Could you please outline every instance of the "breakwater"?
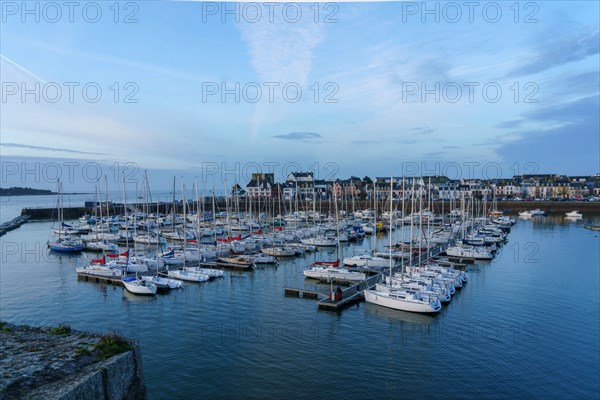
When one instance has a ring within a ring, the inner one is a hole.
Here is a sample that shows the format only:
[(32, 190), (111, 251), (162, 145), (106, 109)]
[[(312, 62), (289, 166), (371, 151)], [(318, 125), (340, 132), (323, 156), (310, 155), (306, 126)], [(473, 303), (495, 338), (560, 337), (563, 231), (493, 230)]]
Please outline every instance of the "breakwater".
[(10, 231), (16, 229), (28, 221), (30, 217), (26, 215), (24, 216), (20, 216), (15, 218), (0, 225), (0, 236), (1, 236)]
[[(227, 205), (224, 198), (220, 198), (214, 202), (216, 212), (228, 210), (243, 212), (265, 212), (271, 215), (283, 215), (292, 211), (316, 211), (327, 214), (334, 209), (333, 202), (324, 200), (313, 203), (308, 201), (291, 204), (287, 201), (248, 199), (228, 200)], [(498, 210), (511, 214), (516, 214), (521, 211), (537, 209), (551, 213), (563, 214), (570, 211), (577, 210), (585, 214), (600, 215), (600, 202), (578, 201), (547, 201), (543, 202), (533, 201), (513, 201), (511, 202), (498, 202), (496, 206)], [(183, 213), (183, 202), (178, 202), (174, 204), (169, 202), (151, 205), (141, 204), (130, 204), (110, 203), (108, 210), (111, 216), (133, 211), (159, 212), (167, 214), (174, 210), (178, 213)], [(57, 218), (57, 208), (23, 208), (20, 216), (26, 216), (34, 220), (52, 220)], [(84, 215), (100, 214), (95, 207), (68, 207), (63, 209), (64, 220), (76, 219)], [(374, 203), (367, 201), (338, 201), (338, 209), (348, 212), (372, 208)], [(213, 202), (210, 198), (202, 202), (188, 202), (186, 208), (188, 212), (204, 211), (209, 212), (213, 209)], [(430, 204), (434, 212), (440, 214), (447, 213), (457, 205), (451, 204), (447, 201), (434, 201)], [(475, 208), (475, 213), (483, 211), (483, 204), (479, 203)], [(405, 202), (405, 210), (409, 212), (411, 202)], [(488, 211), (492, 208), (490, 202), (485, 206)], [(401, 209), (401, 202), (398, 202), (396, 209)], [(104, 205), (103, 211), (105, 215), (106, 209)], [(423, 202), (425, 207), (428, 202)], [(386, 201), (382, 200), (381, 205)]]

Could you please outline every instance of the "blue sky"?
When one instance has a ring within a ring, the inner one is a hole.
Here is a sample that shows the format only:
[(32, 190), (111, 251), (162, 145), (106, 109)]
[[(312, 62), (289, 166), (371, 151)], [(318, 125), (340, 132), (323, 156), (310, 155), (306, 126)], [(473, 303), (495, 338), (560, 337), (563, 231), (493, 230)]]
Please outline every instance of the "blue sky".
[[(274, 7), (272, 20), (264, 3), (142, 2), (120, 2), (118, 16), (113, 2), (98, 2), (102, 15), (92, 24), (96, 9), (87, 2), (77, 3), (71, 23), (66, 6), (61, 8), (61, 17), (42, 3), (28, 2), (32, 10), (38, 3), (39, 15), (24, 13), (21, 2), (2, 2), (1, 63), (2, 77), (1, 153), (8, 170), (3, 165), (2, 186), (20, 183), (41, 187), (14, 170), (27, 162), (97, 162), (108, 175), (113, 165), (136, 165), (138, 169), (154, 171), (155, 186), (169, 188), (171, 176), (203, 175), (209, 167), (212, 180), (243, 181), (254, 169), (273, 170), (280, 178), (296, 165), (321, 177), (378, 176), (456, 171), (481, 177), (510, 176), (516, 172), (554, 172), (572, 174), (599, 173), (599, 2), (540, 1), (536, 2), (476, 2), (472, 11), (462, 2), (412, 2), (301, 4), (299, 8), (281, 3)], [(85, 85), (103, 90), (94, 104), (94, 92), (86, 98), (80, 89)], [(233, 14), (224, 14), (225, 9), (240, 11), (237, 23)], [(68, 95), (69, 82), (76, 82), (71, 100)], [(33, 94), (23, 95), (23, 87), (39, 94), (39, 102)], [(221, 98), (222, 84), (232, 92)], [(254, 102), (257, 87), (263, 92), (259, 101)], [(292, 103), (298, 86), (303, 93)], [(255, 4), (261, 5), (261, 16), (257, 18)], [(273, 87), (273, 102), (269, 101), (269, 87)]]

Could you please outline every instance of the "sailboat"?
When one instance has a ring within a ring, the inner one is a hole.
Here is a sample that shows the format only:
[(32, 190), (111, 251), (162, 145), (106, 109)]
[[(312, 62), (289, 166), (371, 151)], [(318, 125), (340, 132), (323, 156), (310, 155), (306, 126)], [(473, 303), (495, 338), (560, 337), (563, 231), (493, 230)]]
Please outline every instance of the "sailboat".
[(197, 270), (189, 270), (189, 268), (185, 268), (180, 270), (168, 270), (167, 273), (169, 277), (179, 280), (194, 282), (204, 282), (209, 280), (210, 276)]
[(157, 291), (157, 287), (154, 283), (150, 282), (140, 279), (136, 276), (137, 277), (125, 277), (121, 279), (127, 291), (134, 294), (143, 295), (155, 295)]
[(168, 278), (159, 276), (158, 271), (158, 266), (156, 275), (146, 275), (141, 277), (141, 280), (155, 285), (158, 289), (167, 290), (174, 289), (183, 288), (183, 283), (181, 280), (173, 279)]
[(101, 257), (103, 258), (97, 259), (92, 259), (89, 265), (81, 267), (76, 267), (76, 271), (79, 275), (81, 273), (90, 275), (99, 276), (105, 277), (118, 278), (123, 276), (123, 269), (117, 266), (112, 267), (112, 266), (106, 264), (106, 256)]
[(573, 211), (569, 212), (566, 212), (565, 215), (567, 218), (578, 219), (583, 217), (583, 215), (577, 211)]
[(57, 200), (57, 206), (58, 214), (59, 228), (57, 231), (59, 237), (55, 240), (46, 242), (48, 246), (52, 251), (61, 252), (68, 252), (70, 253), (83, 251), (84, 245), (79, 241), (74, 240), (67, 236), (63, 236), (63, 231), (64, 225), (63, 216), (62, 193), (62, 185), (59, 179), (57, 185), (57, 191), (58, 195)]
[[(157, 243), (156, 249), (156, 253), (155, 257), (156, 263), (156, 275), (146, 275), (141, 277), (141, 280), (145, 281), (145, 282), (154, 284), (158, 289), (165, 290), (169, 290), (174, 289), (183, 288), (183, 282), (179, 280), (159, 276), (159, 267), (161, 264), (162, 258), (159, 254), (159, 246)], [(157, 210), (159, 207), (158, 200), (157, 202)]]
[[(366, 276), (364, 273), (354, 272), (344, 268), (339, 268), (341, 247), (338, 242), (337, 245), (338, 257), (336, 261), (330, 262), (313, 262), (310, 269), (303, 271), (304, 276), (308, 278), (319, 279), (326, 279), (331, 282), (335, 280), (341, 281), (358, 282), (365, 280)], [(334, 191), (334, 199), (336, 223), (338, 233), (337, 237), (339, 238), (339, 227), (337, 205), (337, 198)]]
[[(441, 309), (441, 301), (435, 296), (424, 294), (419, 291), (406, 289), (397, 290), (392, 287), (392, 278), (390, 280), (388, 289), (364, 290), (365, 300), (370, 303), (398, 310), (421, 313), (438, 313)], [(392, 223), (392, 208), (393, 178), (390, 183), (390, 227)], [(393, 276), (393, 259), (390, 254), (389, 265), (389, 272), (390, 278)], [(390, 253), (392, 246), (392, 236), (390, 231)]]
[[(126, 290), (131, 293), (139, 295), (155, 295), (158, 287), (152, 283), (144, 281), (138, 278), (138, 269), (147, 270), (145, 264), (138, 264), (135, 262), (131, 263), (129, 255), (129, 243), (126, 244), (127, 249), (124, 253), (113, 255), (104, 255), (106, 256), (117, 259), (113, 262), (117, 265), (124, 261), (123, 271), (134, 270), (135, 272), (135, 277), (122, 277), (121, 280)], [(124, 206), (125, 210), (127, 210), (127, 202), (124, 173), (123, 176), (123, 184)], [(124, 218), (128, 218), (126, 214)], [(128, 233), (126, 231), (127, 236), (128, 238)]]
[[(86, 251), (101, 252), (114, 253), (118, 252), (118, 245), (107, 240), (107, 239), (99, 237), (97, 235), (89, 235), (82, 239), (84, 243), (84, 247)], [(98, 186), (96, 189), (95, 203), (96, 207), (95, 208), (99, 210), (99, 221), (98, 226), (93, 227), (97, 234), (97, 232), (103, 228), (102, 225), (104, 225), (104, 220), (102, 214), (102, 207), (100, 204), (100, 191)], [(107, 216), (106, 228), (107, 232), (110, 232), (110, 224)], [(106, 181), (106, 175), (105, 177), (105, 183)], [(108, 206), (107, 211), (108, 213)]]
[[(343, 264), (355, 267), (371, 268), (370, 267), (376, 268), (385, 267), (387, 264), (387, 259), (374, 255), (377, 251), (377, 237), (376, 233), (373, 237), (374, 243), (372, 253), (374, 254), (365, 253), (356, 255), (349, 257), (343, 259)], [(374, 221), (377, 222), (377, 207), (376, 200), (374, 200), (374, 204), (375, 214)], [(373, 191), (374, 195), (374, 199), (376, 199), (375, 193), (375, 182)]]

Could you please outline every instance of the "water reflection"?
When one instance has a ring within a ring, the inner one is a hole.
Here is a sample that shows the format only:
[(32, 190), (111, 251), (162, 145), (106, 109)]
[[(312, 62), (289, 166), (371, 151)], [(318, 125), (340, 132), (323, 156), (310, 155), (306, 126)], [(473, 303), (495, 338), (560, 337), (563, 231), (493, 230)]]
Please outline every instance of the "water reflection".
[(145, 296), (133, 294), (128, 291), (125, 289), (123, 289), (123, 298), (125, 301), (137, 304), (143, 304), (150, 303), (156, 300), (155, 296)]
[(583, 225), (588, 223), (595, 224), (600, 222), (600, 217), (596, 216), (593, 216), (581, 218), (572, 218), (562, 215), (550, 215), (546, 216), (531, 217), (525, 218), (519, 217), (517, 223), (528, 224), (532, 224), (534, 229), (553, 229), (558, 227)]
[(365, 303), (364, 306), (365, 314), (368, 316), (373, 316), (381, 319), (385, 319), (393, 323), (418, 325), (423, 326), (423, 325), (427, 326), (436, 320), (437, 314), (430, 315), (426, 314), (418, 314), (382, 307), (369, 303)]

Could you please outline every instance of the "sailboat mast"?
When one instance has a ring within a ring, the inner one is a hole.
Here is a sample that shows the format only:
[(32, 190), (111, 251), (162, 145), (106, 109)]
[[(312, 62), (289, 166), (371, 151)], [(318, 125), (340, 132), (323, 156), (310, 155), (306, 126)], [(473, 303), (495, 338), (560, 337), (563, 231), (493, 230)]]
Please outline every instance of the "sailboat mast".
[[(59, 181), (58, 186), (59, 184), (59, 190), (58, 188), (59, 194), (59, 206), (60, 204), (59, 211), (59, 216), (62, 226), (62, 223), (64, 219), (63, 205), (62, 194), (62, 182)], [(62, 227), (63, 226), (59, 227), (62, 231)]]
[[(98, 178), (96, 190), (96, 194), (95, 198), (96, 198), (98, 202), (99, 203), (94, 205), (99, 209), (100, 225), (101, 226), (102, 226), (103, 220), (102, 210), (101, 201), (101, 196), (99, 179)], [(97, 205), (100, 204), (100, 206)]]
[[(156, 276), (158, 279), (159, 275), (159, 271), (160, 255), (159, 257), (160, 249), (160, 240), (157, 240), (156, 243)], [(159, 206), (159, 201), (157, 196), (157, 212), (158, 214)], [(167, 269), (168, 271), (168, 266)]]
[(413, 228), (414, 224), (414, 199), (415, 177), (412, 177), (411, 199), (411, 216), (410, 235), (409, 256), (409, 267), (412, 267), (413, 249), (413, 237), (414, 232)]
[(373, 195), (374, 217), (373, 229), (374, 228), (373, 234), (374, 238), (373, 241), (373, 254), (378, 251), (377, 250), (377, 204), (376, 197), (377, 199), (376, 186), (376, 177), (373, 183)]
[[(198, 195), (198, 179), (199, 178), (195, 177), (195, 184), (196, 206), (196, 211), (195, 232), (195, 237), (197, 246), (199, 252), (200, 246), (200, 211), (200, 199)], [(185, 254), (185, 246), (184, 248), (184, 256)], [(203, 201), (202, 204), (204, 203)], [(202, 214), (203, 216), (203, 211)]]
[(389, 274), (390, 288), (391, 291), (392, 281), (392, 267), (393, 263), (392, 250), (392, 230), (393, 208), (393, 175), (390, 180), (390, 222), (389, 243), (389, 247), (390, 251), (389, 256), (389, 266), (390, 270)]
[(174, 232), (175, 230), (175, 220), (176, 208), (175, 191), (176, 179), (175, 175), (173, 179), (172, 194), (172, 219), (171, 217), (172, 222), (171, 227), (171, 231)]
[[(402, 220), (401, 227), (401, 242), (402, 244), (400, 248), (401, 248), (401, 255), (403, 252), (405, 238), (404, 235), (404, 229), (405, 207), (405, 180), (403, 175), (402, 180), (402, 211), (401, 218), (402, 216), (401, 222)], [(403, 254), (401, 258), (402, 274), (404, 274), (404, 258)]]
[(213, 239), (216, 243), (216, 235), (217, 237), (216, 228), (216, 214), (215, 197), (215, 193), (214, 184), (213, 187), (212, 194), (213, 192), (212, 201), (212, 208), (213, 230), (214, 236), (213, 234)]
[[(126, 246), (127, 261), (126, 262), (124, 271), (125, 273), (129, 257), (129, 236), (128, 229), (129, 223), (127, 217), (128, 214), (127, 209), (127, 198), (126, 194), (125, 177), (124, 172), (122, 172), (123, 190), (124, 203), (125, 223)], [(134, 215), (134, 229), (135, 227), (135, 213)]]
[(187, 199), (185, 193), (185, 184), (183, 181), (183, 177), (180, 177), (181, 188), (182, 192), (183, 213), (183, 223), (182, 234), (185, 242), (186, 234), (186, 229), (187, 203)]
[(340, 235), (339, 226), (338, 215), (337, 202), (337, 198), (336, 191), (334, 191), (334, 208), (336, 225), (337, 241), (337, 259), (338, 263), (341, 259), (341, 255), (340, 254), (341, 248), (339, 239)]
[(109, 217), (110, 214), (109, 209), (109, 199), (108, 190), (107, 179), (107, 175), (104, 175), (105, 190), (106, 198), (106, 215), (109, 229), (109, 233), (110, 233), (111, 223)]
[(419, 240), (418, 244), (419, 248), (419, 261), (420, 261), (422, 245), (423, 241), (423, 229), (422, 225), (423, 213), (423, 180), (421, 176), (419, 183)]

